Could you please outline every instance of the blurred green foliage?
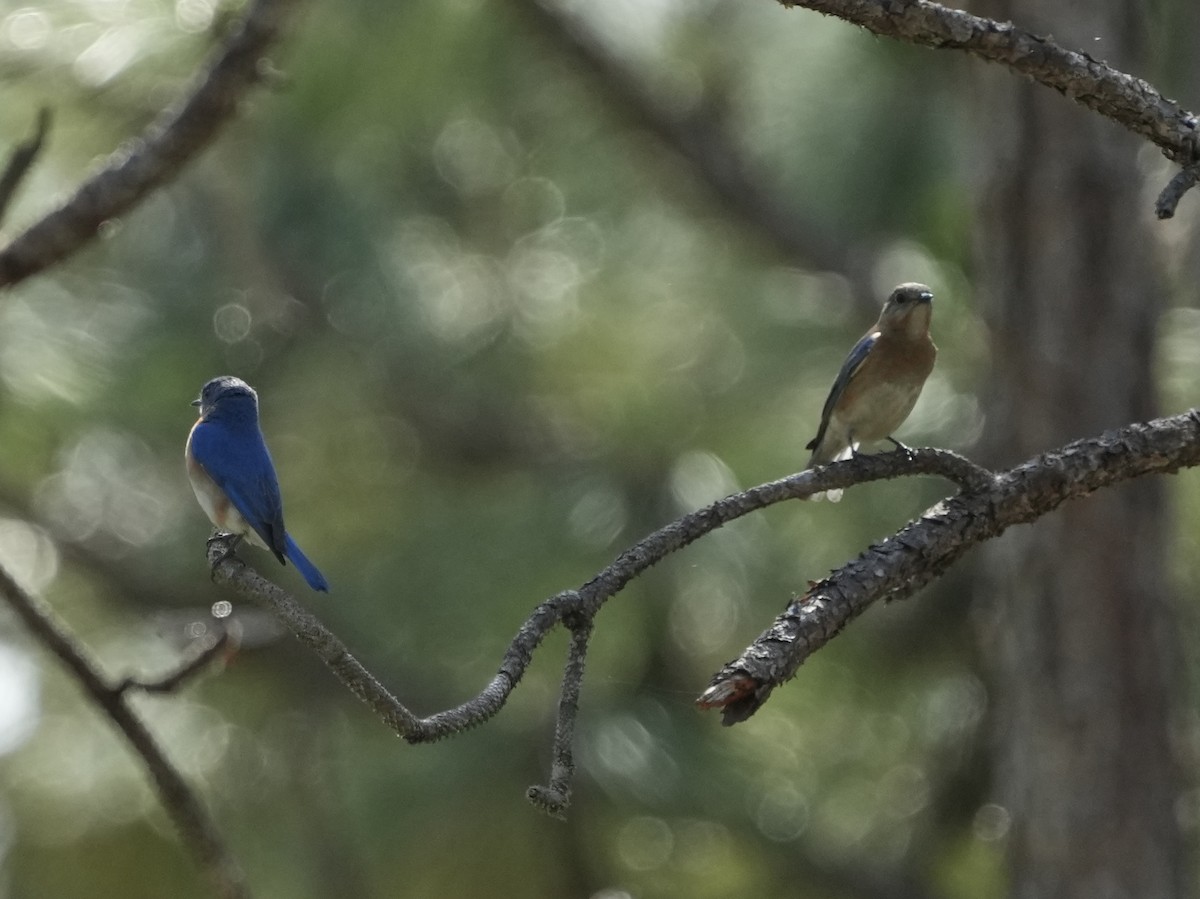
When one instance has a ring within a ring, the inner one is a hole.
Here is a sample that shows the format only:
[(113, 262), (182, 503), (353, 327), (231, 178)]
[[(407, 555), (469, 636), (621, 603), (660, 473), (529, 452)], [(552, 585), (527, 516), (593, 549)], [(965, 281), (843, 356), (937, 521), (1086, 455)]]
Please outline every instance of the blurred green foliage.
[[(343, 3), (310, 5), (274, 62), (283, 73), (186, 173), (66, 263), (0, 298), (0, 559), (51, 603), (115, 675), (168, 669), (211, 603), (228, 598), (209, 582), (202, 552), (208, 528), (183, 478), (182, 449), (199, 385), (228, 371), (257, 386), (293, 533), (333, 583), (329, 597), (308, 595), (296, 574), (250, 549), (247, 560), (301, 595), (408, 705), (427, 713), (460, 701), (487, 682), (516, 627), (539, 599), (583, 581), (646, 532), (722, 494), (799, 470), (840, 358), (874, 316), (837, 273), (805, 271), (720, 210), (680, 158), (638, 127), (553, 33), (532, 33), (512, 2)], [(232, 664), (179, 695), (138, 700), (139, 710), (207, 801), (260, 897), (855, 897), (910, 879), (931, 895), (1000, 896), (1004, 811), (989, 805), (981, 739), (988, 703), (964, 630), (972, 585), (956, 571), (911, 602), (874, 610), (816, 658), (749, 723), (727, 731), (691, 705), (712, 672), (761, 631), (792, 594), (925, 509), (946, 485), (909, 480), (851, 490), (841, 503), (780, 507), (724, 528), (635, 581), (600, 614), (582, 705), (575, 804), (566, 825), (541, 817), (522, 795), (546, 776), (563, 637), (549, 639), (511, 703), (493, 724), (433, 747), (400, 743), (311, 658), (250, 609), (237, 609), (247, 640)], [(893, 45), (832, 20), (770, 4), (662, 2), (589, 9), (591, 26), (655, 93), (681, 105), (720, 101), (733, 139), (770, 189), (835, 239), (878, 248), (869, 280), (879, 293), (909, 278), (935, 287), (939, 367), (901, 438), (968, 451), (981, 423), (974, 392), (987, 376), (987, 348), (964, 272), (970, 250), (966, 60)], [(135, 760), (106, 722), (13, 623), (0, 641), (0, 896), (207, 896)], [(0, 135), (8, 146), (28, 132), (39, 105), (55, 110), (51, 145), (4, 224), (10, 236), (71, 190), (88, 169), (179, 92), (234, 10), (206, 0), (52, 1), (0, 10)], [(1196, 380), (1196, 341), (1169, 344), (1163, 380), (1173, 398)]]

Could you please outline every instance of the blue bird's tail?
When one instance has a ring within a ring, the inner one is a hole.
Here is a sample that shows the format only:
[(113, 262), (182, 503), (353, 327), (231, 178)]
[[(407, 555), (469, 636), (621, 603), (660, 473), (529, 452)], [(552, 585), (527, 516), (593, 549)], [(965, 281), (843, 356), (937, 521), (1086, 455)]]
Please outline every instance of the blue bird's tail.
[(285, 555), (295, 566), (313, 590), (321, 592), (327, 592), (329, 588), (328, 583), (325, 578), (312, 562), (307, 558), (289, 534), (285, 538)]

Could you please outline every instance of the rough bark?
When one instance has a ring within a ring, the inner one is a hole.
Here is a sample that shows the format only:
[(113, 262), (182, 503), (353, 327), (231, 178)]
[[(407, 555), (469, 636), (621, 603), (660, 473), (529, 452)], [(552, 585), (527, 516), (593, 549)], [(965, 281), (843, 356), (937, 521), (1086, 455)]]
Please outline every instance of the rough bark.
[[(1013, 823), (1009, 839), (1011, 894), (1020, 897), (1185, 896), (1184, 851), (1174, 812), (1180, 781), (1168, 740), (1178, 657), (1166, 570), (1166, 483), (1151, 478), (1102, 492), (993, 543), (984, 554), (979, 622), (996, 698), (997, 799), (1010, 811)], [(1150, 260), (1151, 229), (1135, 159), (1138, 141), (1039, 87), (984, 71), (980, 155), (984, 180), (978, 227), (980, 274), (977, 283), (987, 316), (995, 359), (982, 463), (998, 465), (1019, 459), (1069, 438), (1157, 414), (1152, 368), (1155, 328), (1165, 300)], [(1074, 46), (1089, 46), (1120, 68), (1140, 70), (1142, 5), (1127, 0), (991, 0), (981, 12), (999, 19), (1012, 19)]]

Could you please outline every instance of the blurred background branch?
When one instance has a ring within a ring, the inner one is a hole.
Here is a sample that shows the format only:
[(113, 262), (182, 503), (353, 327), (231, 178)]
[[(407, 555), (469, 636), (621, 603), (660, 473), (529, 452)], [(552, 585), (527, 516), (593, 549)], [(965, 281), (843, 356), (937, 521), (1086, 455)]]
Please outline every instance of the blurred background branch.
[(508, 5), (531, 31), (558, 49), (589, 76), (614, 113), (655, 136), (686, 164), (686, 172), (709, 192), (727, 215), (741, 222), (788, 263), (835, 274), (848, 282), (861, 308), (875, 309), (879, 304), (869, 280), (875, 253), (850, 236), (835, 232), (776, 187), (759, 162), (751, 158), (737, 136), (736, 125), (729, 115), (728, 98), (721, 96), (728, 86), (711, 77), (700, 96), (689, 103), (660, 89), (657, 93), (636, 68), (609, 48), (582, 15), (553, 0), (510, 0)]
[(154, 678), (127, 676), (113, 688), (117, 692), (137, 690), (149, 693), (170, 693), (201, 673), (223, 654), (236, 651), (236, 641), (231, 638), (229, 628), (222, 626), (216, 634), (207, 633), (193, 640), (185, 657), (175, 668)]
[(22, 181), (36, 160), (43, 146), (51, 124), (50, 110), (44, 107), (38, 110), (34, 131), (32, 135), (12, 149), (3, 171), (0, 175), (0, 222), (2, 222), (12, 199)]
[(156, 787), (163, 806), (175, 824), (181, 840), (209, 878), (217, 894), (225, 899), (248, 899), (250, 893), (240, 866), (225, 844), (199, 798), (170, 760), (127, 701), (125, 694), (129, 681), (112, 687), (78, 643), (58, 620), (49, 608), (23, 589), (4, 568), (0, 566), (0, 593), (37, 642), (56, 657), (100, 710), (124, 736), (131, 749), (141, 758)]
[(132, 209), (151, 192), (170, 180), (202, 150), (233, 115), (246, 92), (263, 79), (262, 55), (278, 39), (298, 0), (254, 0), (204, 72), (198, 77), (188, 94), (157, 117), (140, 137), (122, 146), (108, 158), (108, 163), (86, 181), (65, 202), (0, 249), (0, 289), (11, 286), (65, 258), (95, 237), (101, 224)]

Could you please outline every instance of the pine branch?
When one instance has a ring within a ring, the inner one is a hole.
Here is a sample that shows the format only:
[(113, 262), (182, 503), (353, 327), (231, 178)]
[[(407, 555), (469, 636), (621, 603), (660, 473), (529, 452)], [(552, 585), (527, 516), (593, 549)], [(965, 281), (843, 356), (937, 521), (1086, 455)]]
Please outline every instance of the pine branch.
[(290, 595), (246, 566), (220, 539), (211, 541), (207, 554), (217, 582), (268, 608), (395, 732), (411, 743), (434, 741), (484, 723), (502, 709), (545, 637), (561, 623), (571, 629), (572, 639), (560, 699), (551, 784), (529, 789), (530, 799), (550, 813), (561, 816), (569, 806), (572, 763), (570, 745), (594, 614), (628, 583), (672, 553), (736, 519), (786, 500), (804, 500), (819, 492), (904, 476), (935, 475), (958, 485), (960, 491), (887, 540), (875, 546), (792, 602), (787, 611), (741, 657), (723, 668), (699, 701), (701, 707), (725, 709), (727, 723), (746, 718), (761, 706), (774, 687), (793, 676), (799, 664), (875, 600), (906, 597), (941, 574), (970, 548), (996, 536), (1014, 524), (1031, 522), (1068, 501), (1128, 479), (1200, 465), (1200, 412), (1134, 425), (1076, 442), (996, 475), (951, 452), (937, 449), (900, 450), (872, 456), (862, 455), (733, 494), (664, 526), (632, 546), (578, 589), (565, 591), (539, 604), (514, 637), (495, 676), (479, 694), (459, 706), (422, 719), (405, 706), (349, 652), (344, 643)]
[(991, 484), (943, 500), (893, 536), (873, 546), (851, 562), (791, 600), (787, 609), (736, 659), (723, 666), (697, 702), (701, 708), (722, 708), (724, 724), (734, 724), (752, 716), (776, 687), (794, 676), (800, 664), (839, 633), (846, 625), (876, 601), (904, 599), (940, 575), (972, 547), (1000, 535), (1011, 526), (1033, 522), (1067, 502), (1128, 479), (1149, 474), (1168, 474), (1200, 464), (1200, 412), (1194, 410), (1184, 415), (1126, 427), (1072, 443), (996, 476)]

